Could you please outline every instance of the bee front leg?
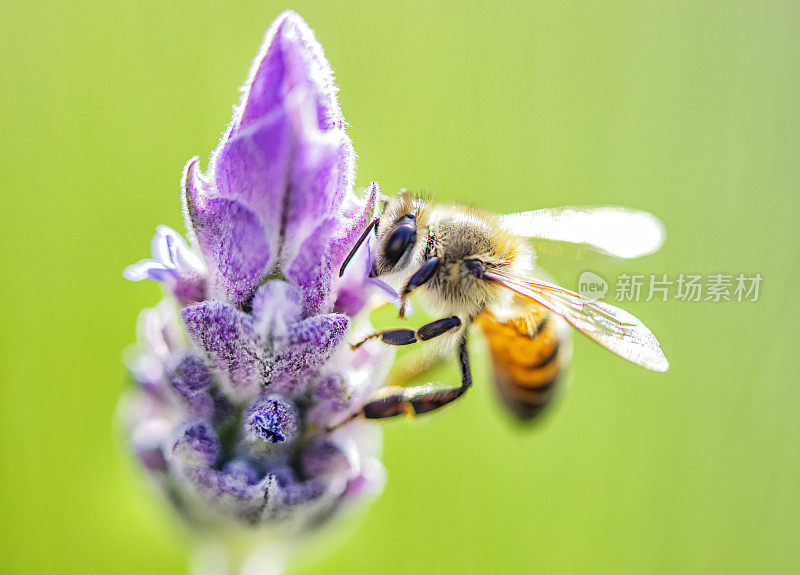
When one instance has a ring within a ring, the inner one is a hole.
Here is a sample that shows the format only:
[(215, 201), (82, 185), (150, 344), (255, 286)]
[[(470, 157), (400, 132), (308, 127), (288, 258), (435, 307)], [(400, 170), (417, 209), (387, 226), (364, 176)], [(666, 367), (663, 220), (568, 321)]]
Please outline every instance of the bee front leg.
[(426, 262), (411, 276), (400, 294), (401, 305), (399, 311), (399, 318), (405, 318), (405, 307), (407, 298), (413, 290), (428, 282), (432, 277), (438, 268), (440, 262), (439, 258), (434, 256)]
[(367, 341), (374, 339), (379, 338), (385, 343), (391, 345), (399, 346), (412, 344), (418, 341), (426, 341), (444, 334), (462, 325), (461, 319), (455, 315), (451, 317), (444, 318), (427, 323), (416, 330), (405, 328), (393, 328), (378, 331), (368, 336), (356, 344), (351, 344), (351, 349), (356, 350)]
[(442, 388), (437, 389), (430, 386), (426, 386), (411, 388), (388, 388), (383, 396), (366, 404), (360, 413), (355, 416), (362, 415), (368, 419), (379, 419), (388, 418), (403, 414), (418, 415), (432, 411), (444, 406), (460, 397), (468, 390), (472, 383), (472, 379), (466, 344), (466, 338), (464, 338), (459, 347), (459, 360), (462, 376), (462, 381), (460, 387)]

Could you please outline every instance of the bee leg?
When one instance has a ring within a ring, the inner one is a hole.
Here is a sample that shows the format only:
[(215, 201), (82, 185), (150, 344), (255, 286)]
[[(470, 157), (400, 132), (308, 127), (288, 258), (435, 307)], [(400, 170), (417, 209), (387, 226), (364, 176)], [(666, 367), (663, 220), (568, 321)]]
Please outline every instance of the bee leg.
[(462, 325), (461, 319), (455, 315), (451, 317), (444, 318), (427, 323), (416, 330), (405, 328), (396, 328), (381, 330), (374, 333), (368, 336), (356, 344), (351, 344), (351, 349), (355, 350), (369, 340), (379, 338), (385, 343), (391, 345), (399, 346), (412, 344), (418, 341), (426, 341), (443, 334)]
[(389, 388), (387, 395), (366, 404), (359, 415), (363, 414), (366, 419), (379, 419), (388, 418), (403, 414), (418, 415), (432, 411), (444, 406), (460, 397), (468, 390), (472, 383), (471, 371), (467, 354), (466, 339), (459, 345), (459, 359), (462, 376), (462, 381), (460, 387), (444, 388), (437, 389), (427, 386), (412, 388)]
[(440, 262), (439, 258), (434, 256), (426, 262), (411, 276), (400, 294), (401, 305), (399, 311), (399, 318), (405, 318), (405, 306), (407, 298), (413, 290), (428, 282), (432, 277), (438, 268)]

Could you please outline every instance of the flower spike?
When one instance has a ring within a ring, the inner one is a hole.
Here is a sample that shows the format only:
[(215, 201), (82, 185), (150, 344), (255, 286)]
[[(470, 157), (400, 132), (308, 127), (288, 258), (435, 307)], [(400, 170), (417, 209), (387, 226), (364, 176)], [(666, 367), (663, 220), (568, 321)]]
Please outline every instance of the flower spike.
[(141, 313), (138, 343), (128, 355), (128, 366), (138, 386), (121, 404), (120, 412), (138, 460), (187, 522), (212, 534), (236, 527), (261, 530), (288, 541), (313, 531), (344, 510), (372, 498), (382, 487), (383, 469), (378, 459), (379, 431), (371, 425), (344, 422), (367, 401), (380, 385), (392, 352), (378, 346), (352, 351), (344, 343), (351, 330), (370, 332), (366, 311), (370, 292), (368, 249), (356, 253), (342, 278), (336, 273), (368, 223), (373, 220), (378, 188), (374, 183), (363, 198), (353, 192), (355, 155), (336, 96), (333, 73), (312, 31), (295, 12), (285, 12), (270, 26), (243, 88), (242, 98), (204, 174), (197, 156), (187, 161), (181, 178), (182, 204), (190, 246), (176, 231), (160, 225), (152, 244), (152, 257), (127, 267), (123, 275), (131, 280), (152, 279), (161, 283), (167, 297), (156, 307)]

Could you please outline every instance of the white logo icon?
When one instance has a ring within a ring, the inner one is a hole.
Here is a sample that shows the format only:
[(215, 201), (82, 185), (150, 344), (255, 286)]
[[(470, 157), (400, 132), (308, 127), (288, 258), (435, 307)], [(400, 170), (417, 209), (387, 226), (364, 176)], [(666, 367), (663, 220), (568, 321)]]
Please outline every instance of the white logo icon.
[(604, 298), (608, 290), (608, 284), (602, 277), (592, 272), (586, 271), (580, 274), (578, 282), (578, 293), (583, 296), (590, 299), (597, 300)]

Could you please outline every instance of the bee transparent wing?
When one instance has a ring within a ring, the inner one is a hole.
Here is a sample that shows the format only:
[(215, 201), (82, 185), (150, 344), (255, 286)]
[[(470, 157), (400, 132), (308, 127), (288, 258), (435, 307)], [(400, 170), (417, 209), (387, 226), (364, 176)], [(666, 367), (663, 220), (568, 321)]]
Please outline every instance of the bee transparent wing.
[(493, 271), (486, 271), (483, 279), (500, 284), (523, 297), (533, 300), (563, 318), (576, 329), (619, 356), (638, 365), (657, 372), (665, 372), (669, 367), (669, 362), (664, 354), (656, 337), (642, 322), (628, 312), (605, 303), (591, 300), (555, 284), (543, 281), (516, 277)]
[(569, 206), (508, 214), (500, 217), (501, 224), (513, 235), (539, 240), (572, 243), (596, 252), (620, 258), (635, 258), (653, 253), (659, 249), (663, 243), (665, 235), (663, 225), (658, 218), (647, 212), (612, 206), (584, 207), (574, 207)]

